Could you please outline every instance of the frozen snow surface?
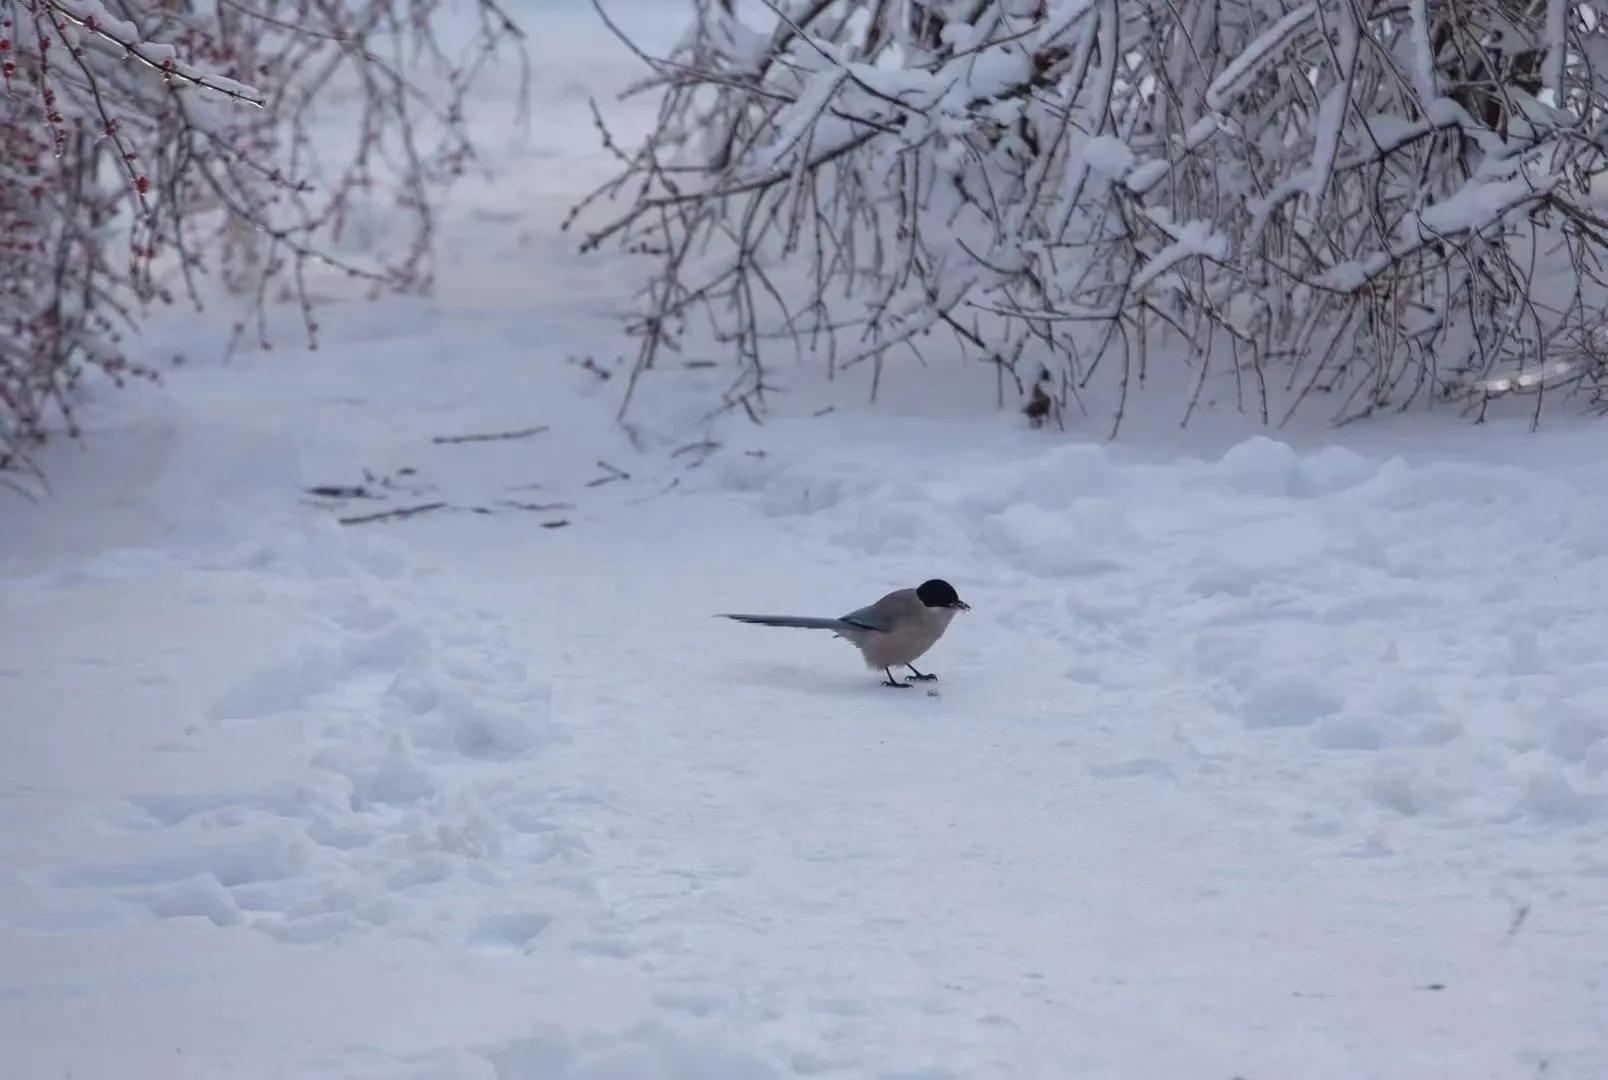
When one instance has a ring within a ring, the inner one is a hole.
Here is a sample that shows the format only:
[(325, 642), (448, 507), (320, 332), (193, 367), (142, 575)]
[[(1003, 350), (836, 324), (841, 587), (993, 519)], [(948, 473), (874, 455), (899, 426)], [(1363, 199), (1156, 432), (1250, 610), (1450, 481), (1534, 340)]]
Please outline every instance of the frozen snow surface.
[[(631, 428), (618, 428), (615, 323), (635, 269), (577, 255), (555, 222), (605, 168), (583, 102), (604, 72), (631, 73), (583, 7), (545, 14), (536, 130), (492, 159), (500, 178), (464, 189), (441, 225), (449, 254), (435, 300), (340, 306), (320, 353), (280, 348), (216, 363), (224, 316), (177, 316), (151, 328), (148, 349), (191, 356), (160, 388), (99, 395), (85, 443), (45, 454), (52, 494), (0, 504), (0, 1076), (142, 1080), (890, 1077), (1489, 1078), (1595, 1080), (1608, 1075), (1608, 531), (1601, 425), (1435, 420), (1253, 437), (1237, 414), (1168, 435), (1175, 414), (1108, 445), (1102, 419), (1034, 432), (1012, 411), (992, 412), (992, 375), (914, 366), (885, 373), (881, 406), (864, 408), (864, 381), (823, 384), (787, 361), (775, 420), (705, 419), (720, 373), (667, 371), (647, 381)], [(832, 637), (713, 620), (724, 609), (833, 615), (930, 576), (948, 577), (972, 606), (928, 657), (942, 679), (925, 692), (888, 692)], [(337, 521), (440, 503), (409, 518)], [(514, 439), (434, 441), (543, 427)]]

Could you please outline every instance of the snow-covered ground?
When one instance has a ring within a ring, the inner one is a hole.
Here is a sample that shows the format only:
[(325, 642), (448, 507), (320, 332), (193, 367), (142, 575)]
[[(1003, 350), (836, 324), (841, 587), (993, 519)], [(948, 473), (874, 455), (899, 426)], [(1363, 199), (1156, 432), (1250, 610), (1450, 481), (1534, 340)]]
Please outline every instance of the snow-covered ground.
[[(785, 1077), (1598, 1078), (1608, 1075), (1608, 518), (1600, 463), (1608, 429), (1561, 418), (1535, 436), (1520, 421), (1469, 428), (1452, 417), (1254, 438), (1236, 417), (1167, 435), (1171, 413), (1111, 446), (1100, 423), (1034, 432), (963, 372), (913, 368), (888, 375), (880, 410), (863, 409), (864, 383), (819, 384), (798, 370), (773, 422), (703, 421), (719, 373), (665, 372), (644, 387), (631, 429), (614, 426), (620, 379), (599, 377), (626, 348), (608, 317), (628, 295), (630, 266), (577, 255), (555, 223), (604, 169), (583, 100), (631, 69), (583, 10), (535, 10), (537, 120), (530, 139), (503, 152), (499, 181), (465, 189), (443, 228), (448, 261), (438, 298), (352, 306), (330, 316), (323, 349), (210, 359), (227, 327), (182, 315), (152, 327), (150, 353), (192, 356), (162, 387), (100, 396), (86, 442), (45, 454), (51, 497), (0, 504), (0, 1076), (40, 1079)], [(942, 679), (927, 693), (888, 692), (830, 635), (752, 628), (710, 617), (728, 609), (833, 615), (938, 574), (973, 605), (929, 657)], [(343, 526), (336, 519), (435, 504), (428, 513)], [(307, 496), (318, 485), (363, 485), (375, 499)], [(494, 442), (434, 439), (543, 426), (543, 432)]]

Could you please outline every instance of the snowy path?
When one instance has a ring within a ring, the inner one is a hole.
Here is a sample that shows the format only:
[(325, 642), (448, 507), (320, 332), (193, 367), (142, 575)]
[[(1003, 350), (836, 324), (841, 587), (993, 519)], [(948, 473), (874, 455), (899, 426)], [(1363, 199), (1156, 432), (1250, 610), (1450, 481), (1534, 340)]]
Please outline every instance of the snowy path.
[[(484, 374), (462, 369), (462, 394), (397, 430), (398, 401), (346, 407), (341, 437), (299, 455), (307, 483), (352, 475), (362, 460), (415, 461), (421, 481), (488, 490), (536, 472), (574, 523), (543, 531), (529, 515), (453, 515), (341, 530), (320, 510), (280, 505), (284, 418), (352, 397), (386, 365), (406, 388), (409, 361), (377, 356), (339, 372), (260, 365), (190, 377), (173, 408), (111, 432), (130, 471), (158, 467), (152, 504), (129, 508), (116, 475), (22, 514), (4, 590), (6, 763), (0, 854), (1, 1041), (26, 1048), (31, 1076), (1251, 1076), (1599, 1076), (1604, 1065), (1608, 669), (1592, 587), (1608, 545), (1591, 466), (1538, 468), (1593, 444), (1590, 428), (1538, 444), (1489, 435), (1512, 463), (1376, 457), (1250, 441), (1217, 460), (1159, 460), (975, 422), (958, 442), (950, 424), (841, 416), (732, 429), (703, 467), (626, 447), (575, 370), (543, 371), (497, 401), (507, 416), (572, 395), (555, 430), (534, 442), (432, 450), (419, 432), (465, 429)], [(708, 617), (741, 606), (830, 613), (930, 572), (951, 576), (974, 606), (933, 654), (936, 694), (891, 695), (829, 636), (743, 627)], [(599, 457), (626, 465), (634, 479), (590, 488)], [(70, 540), (62, 516), (102, 526)]]
[[(1602, 1080), (1608, 1064), (1608, 618), (1600, 597), (1608, 547), (1601, 425), (1477, 429), (1425, 420), (1292, 436), (1293, 443), (1167, 434), (1172, 412), (1117, 449), (981, 409), (977, 371), (892, 371), (881, 415), (866, 415), (854, 378), (823, 388), (793, 370), (775, 423), (699, 422), (719, 384), (671, 371), (643, 390), (634, 441), (612, 424), (617, 388), (572, 361), (620, 352), (607, 315), (635, 280), (618, 262), (576, 259), (555, 222), (603, 166), (583, 100), (621, 61), (594, 23), (541, 35), (536, 142), (450, 216), (440, 298), (336, 311), (324, 348), (207, 362), (220, 328), (180, 318), (152, 329), (152, 356), (186, 345), (195, 359), (169, 383), (91, 405), (88, 447), (52, 450), (50, 501), (0, 504), (0, 1077), (140, 1080), (1001, 1077)], [(974, 605), (931, 654), (936, 692), (891, 694), (830, 636), (741, 626), (710, 615), (753, 609), (832, 615), (937, 573)], [(386, 501), (299, 502), (307, 485), (362, 483), (365, 468), (398, 486)], [(452, 509), (346, 529), (333, 517), (440, 500)], [(442, 446), (431, 436), (541, 425), (531, 438)]]
[[(1384, 465), (1338, 450), (1303, 461), (1269, 443), (1243, 445), (1220, 465), (1120, 466), (1099, 449), (943, 452), (938, 429), (901, 432), (909, 458), (926, 461), (931, 477), (870, 476), (853, 454), (833, 461), (803, 425), (791, 452), (817, 460), (768, 473), (757, 501), (786, 541), (723, 498), (697, 513), (674, 505), (645, 527), (653, 542), (606, 553), (618, 595), (573, 642), (575, 712), (621, 718), (586, 741), (588, 769), (605, 775), (646, 754), (653, 772), (622, 790), (609, 863), (632, 868), (605, 896), (666, 941), (638, 961), (678, 986), (655, 1003), (775, 1035), (792, 1068), (884, 1074), (929, 1068), (958, 1075), (1159, 1075), (1210, 1067), (1250, 1075), (1420, 1075), (1426, 1069), (1598, 1068), (1605, 951), (1589, 927), (1603, 912), (1601, 666), (1586, 646), (1596, 614), (1565, 564), (1597, 532), (1587, 487), (1472, 464)], [(699, 610), (765, 602), (778, 610), (827, 611), (795, 567), (873, 595), (876, 565), (914, 580), (928, 570), (914, 554), (970, 568), (965, 591), (978, 609), (941, 647), (942, 697), (889, 699), (830, 642), (786, 632), (699, 626)], [(1485, 553), (1516, 541), (1473, 520), (1504, 478), (1503, 493), (1525, 505), (1584, 508), (1543, 559), (1560, 571), (1524, 596), (1484, 571)], [(591, 611), (597, 582), (577, 577), (532, 610)], [(1412, 559), (1432, 524), (1441, 538), (1434, 563)], [(538, 641), (563, 653), (573, 628), (563, 620)], [(740, 465), (714, 486), (747, 486), (755, 477)], [(1577, 1032), (1547, 1052), (1553, 1021)], [(1290, 565), (1251, 573), (1277, 549)], [(1568, 673), (1537, 658), (1570, 652)], [(1446, 527), (1458, 505), (1473, 533)], [(634, 604), (645, 609), (640, 628), (620, 620)], [(1160, 1007), (1161, 1031), (1134, 1021)]]

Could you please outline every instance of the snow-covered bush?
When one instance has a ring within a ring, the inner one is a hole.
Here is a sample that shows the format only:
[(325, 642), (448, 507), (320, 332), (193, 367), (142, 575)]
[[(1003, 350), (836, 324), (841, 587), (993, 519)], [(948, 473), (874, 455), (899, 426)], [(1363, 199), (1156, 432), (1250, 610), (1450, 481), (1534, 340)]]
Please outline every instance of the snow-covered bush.
[[(125, 359), (123, 336), (153, 303), (185, 298), (200, 304), (208, 272), (256, 307), (286, 295), (300, 302), (309, 334), (315, 332), (308, 278), (317, 270), (334, 269), (394, 289), (428, 282), (433, 186), (461, 171), (470, 153), (462, 105), (466, 91), (496, 49), (520, 33), (491, 0), (477, 0), (479, 23), (450, 54), (438, 33), (448, 0), (0, 0), (0, 470), (21, 463), (21, 453), (58, 421), (73, 430), (73, 389), (95, 368), (116, 378), (142, 374)], [(355, 209), (380, 196), (402, 209), (389, 247), (336, 257)], [(237, 333), (266, 334), (260, 318), (242, 320)]]
[(1548, 0), (921, 0), (697, 0), (692, 27), (640, 87), (663, 93), (657, 126), (605, 192), (629, 194), (630, 209), (591, 231), (584, 245), (617, 244), (657, 260), (638, 320), (637, 374), (706, 329), (742, 362), (729, 399), (752, 409), (764, 403), (768, 341), (821, 351), (833, 369), (925, 348), (934, 334), (1023, 383), (1050, 369), (1062, 404), (1103, 371), (1121, 403), (1161, 360), (1193, 365), (1189, 411), (1219, 374), (1237, 388), (1240, 406), (1273, 423), (1323, 393), (1341, 421), (1417, 401), (1457, 398), (1476, 407), (1495, 393), (1577, 386), (1602, 377), (1598, 332), (1606, 296), (1597, 260), (1608, 247), (1608, 226), (1591, 204), (1608, 134), (1608, 28), (1598, 5)]

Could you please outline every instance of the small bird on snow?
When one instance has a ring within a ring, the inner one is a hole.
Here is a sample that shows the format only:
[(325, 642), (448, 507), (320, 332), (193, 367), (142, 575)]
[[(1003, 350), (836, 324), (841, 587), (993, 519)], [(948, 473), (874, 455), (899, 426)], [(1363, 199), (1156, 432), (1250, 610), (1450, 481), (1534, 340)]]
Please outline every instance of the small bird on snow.
[(935, 680), (937, 675), (920, 673), (912, 663), (930, 649), (943, 634), (957, 611), (971, 610), (947, 581), (932, 578), (917, 587), (893, 591), (873, 603), (836, 619), (746, 614), (723, 614), (729, 619), (766, 626), (830, 630), (859, 648), (869, 669), (882, 669), (888, 677), (885, 686), (911, 689), (911, 683), (894, 679), (892, 666), (908, 667), (915, 681)]

